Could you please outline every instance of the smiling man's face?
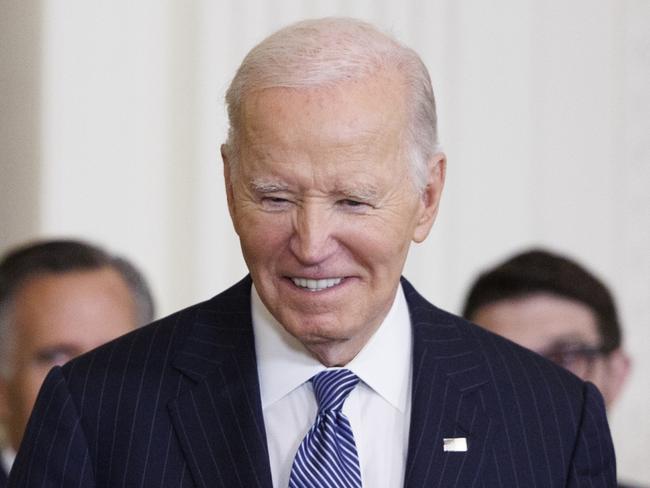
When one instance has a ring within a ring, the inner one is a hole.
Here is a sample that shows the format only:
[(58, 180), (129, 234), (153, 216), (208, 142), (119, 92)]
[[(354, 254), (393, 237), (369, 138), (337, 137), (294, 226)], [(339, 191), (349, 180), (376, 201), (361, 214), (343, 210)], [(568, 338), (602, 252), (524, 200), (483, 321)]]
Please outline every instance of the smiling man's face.
[(393, 302), (410, 243), (424, 241), (434, 220), (444, 180), (444, 156), (440, 154), (431, 161), (427, 188), (421, 195), (413, 185), (404, 147), (406, 120), (404, 90), (396, 74), (343, 83), (335, 87), (306, 89), (272, 88), (250, 95), (242, 106), (242, 126), (239, 133), (239, 157), (233, 175), (226, 160), (225, 173), (230, 212), (241, 243), (244, 257), (262, 301), (277, 320), (325, 365), (345, 364), (355, 356), (381, 323)]

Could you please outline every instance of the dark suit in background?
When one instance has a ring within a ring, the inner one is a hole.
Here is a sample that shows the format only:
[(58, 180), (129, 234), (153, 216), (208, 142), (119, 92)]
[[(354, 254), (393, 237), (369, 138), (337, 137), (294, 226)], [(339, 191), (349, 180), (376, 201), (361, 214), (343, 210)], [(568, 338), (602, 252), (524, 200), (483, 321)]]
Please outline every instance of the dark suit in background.
[[(251, 279), (247, 279), (207, 302), (189, 308), (117, 340), (52, 371), (44, 384), (8, 486), (159, 487), (272, 487), (259, 391), (250, 310)], [(405, 486), (486, 487), (615, 487), (614, 455), (601, 397), (596, 389), (533, 353), (430, 305), (403, 279), (414, 333), (412, 412)], [(443, 452), (443, 438), (466, 437), (468, 452)]]

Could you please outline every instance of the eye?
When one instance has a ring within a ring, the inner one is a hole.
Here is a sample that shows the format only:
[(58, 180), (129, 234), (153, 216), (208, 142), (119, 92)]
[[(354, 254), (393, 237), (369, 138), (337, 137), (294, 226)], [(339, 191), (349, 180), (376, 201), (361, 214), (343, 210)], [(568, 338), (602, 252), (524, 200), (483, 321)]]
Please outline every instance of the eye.
[(291, 205), (291, 201), (285, 198), (280, 197), (276, 196), (266, 196), (261, 199), (262, 206), (267, 210), (274, 211), (283, 210), (287, 208)]
[(346, 200), (342, 200), (341, 203), (342, 204), (346, 206), (357, 207), (365, 204), (362, 202), (351, 199), (344, 199)]
[(338, 201), (337, 204), (345, 209), (348, 209), (354, 211), (362, 211), (367, 209), (371, 207), (370, 204), (357, 199), (346, 198)]
[(71, 359), (77, 354), (68, 347), (63, 346), (59, 347), (47, 348), (36, 351), (34, 358), (35, 361), (38, 365), (50, 367), (56, 365), (62, 365)]

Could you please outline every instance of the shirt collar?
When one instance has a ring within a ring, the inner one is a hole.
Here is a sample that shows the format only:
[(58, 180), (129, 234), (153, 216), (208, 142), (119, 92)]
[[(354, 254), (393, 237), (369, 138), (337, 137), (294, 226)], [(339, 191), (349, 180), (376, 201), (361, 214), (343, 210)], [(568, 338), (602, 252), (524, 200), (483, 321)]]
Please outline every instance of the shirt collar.
[[(392, 305), (382, 324), (359, 353), (346, 367), (356, 374), (363, 382), (401, 412), (405, 412), (408, 402), (409, 383), (411, 378), (411, 362), (412, 334), (408, 306), (400, 284)], [(301, 343), (284, 329), (264, 306), (253, 284), (251, 295), (251, 306), (258, 371), (260, 380), (261, 399), (263, 409), (276, 402), (310, 379), (311, 377), (327, 368), (311, 355)], [(390, 354), (390, 361), (386, 360), (386, 354)]]
[(7, 446), (3, 446), (0, 450), (0, 461), (5, 471), (8, 475), (11, 469), (14, 462), (16, 456), (16, 452), (11, 447)]

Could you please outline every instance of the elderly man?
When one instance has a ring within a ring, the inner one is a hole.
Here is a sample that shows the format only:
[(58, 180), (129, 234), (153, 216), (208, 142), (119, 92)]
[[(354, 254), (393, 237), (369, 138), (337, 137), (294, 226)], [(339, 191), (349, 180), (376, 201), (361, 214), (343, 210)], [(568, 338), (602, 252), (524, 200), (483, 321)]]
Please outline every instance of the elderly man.
[(247, 54), (227, 93), (230, 133), (222, 152), (229, 209), (251, 275), (209, 301), (185, 310), (53, 371), (46, 381), (10, 482), (14, 486), (49, 484), (56, 486), (345, 487), (504, 486), (610, 486), (615, 474), (613, 452), (602, 401), (596, 389), (535, 355), (428, 304), (400, 274), (411, 243), (425, 240), (436, 215), (445, 175), (445, 156), (438, 150), (433, 96), (427, 71), (415, 53), (365, 23), (343, 18), (299, 22), (272, 35)]
[(11, 250), (0, 263), (0, 413), (7, 436), (7, 444), (2, 451), (2, 468), (0, 472), (0, 486), (4, 486), (6, 476), (19, 445), (39, 389), (46, 375), (51, 368), (130, 331), (137, 326), (152, 321), (153, 306), (150, 294), (142, 277), (131, 264), (86, 243), (75, 241), (39, 241)]

